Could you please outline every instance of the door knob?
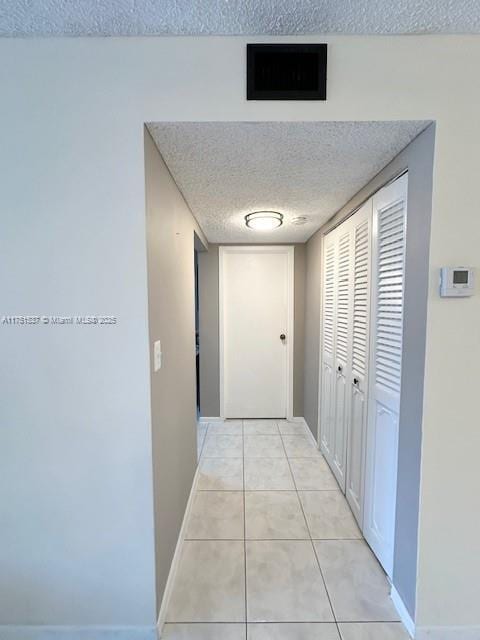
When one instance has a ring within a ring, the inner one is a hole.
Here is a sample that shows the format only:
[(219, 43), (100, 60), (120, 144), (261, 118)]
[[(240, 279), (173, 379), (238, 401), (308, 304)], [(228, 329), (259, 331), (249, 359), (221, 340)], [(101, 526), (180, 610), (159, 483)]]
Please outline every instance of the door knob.
[(342, 372), (343, 368), (341, 365), (340, 366), (339, 364), (337, 368), (338, 372)]
[(354, 385), (357, 385), (358, 387), (359, 382), (358, 378), (354, 378), (353, 381)]
[(282, 333), (281, 335), (280, 333), (280, 338), (283, 342), (286, 338), (286, 335)]

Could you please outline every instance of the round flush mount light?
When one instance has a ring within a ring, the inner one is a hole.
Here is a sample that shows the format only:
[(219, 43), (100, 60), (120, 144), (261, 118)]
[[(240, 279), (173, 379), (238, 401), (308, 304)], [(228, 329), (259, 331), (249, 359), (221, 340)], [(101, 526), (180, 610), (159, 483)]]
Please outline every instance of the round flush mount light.
[(273, 211), (256, 211), (245, 216), (245, 220), (246, 226), (254, 230), (261, 231), (268, 231), (273, 230), (279, 227), (283, 224), (283, 214)]
[(291, 219), (291, 223), (294, 225), (299, 226), (307, 223), (308, 219), (306, 216), (296, 216)]

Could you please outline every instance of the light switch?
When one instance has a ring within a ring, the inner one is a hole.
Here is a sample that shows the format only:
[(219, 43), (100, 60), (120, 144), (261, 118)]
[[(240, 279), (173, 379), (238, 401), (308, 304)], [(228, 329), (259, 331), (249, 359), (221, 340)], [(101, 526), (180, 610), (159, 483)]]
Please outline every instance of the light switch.
[(156, 372), (161, 368), (162, 362), (161, 342), (160, 343), (160, 340), (154, 342), (154, 372)]

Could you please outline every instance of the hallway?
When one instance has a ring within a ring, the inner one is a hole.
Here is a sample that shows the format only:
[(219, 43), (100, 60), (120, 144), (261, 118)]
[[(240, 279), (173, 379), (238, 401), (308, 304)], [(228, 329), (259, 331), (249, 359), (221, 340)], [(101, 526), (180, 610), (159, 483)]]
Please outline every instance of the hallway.
[(404, 640), (408, 638), (389, 597), (389, 585), (383, 571), (363, 539), (344, 497), (327, 465), (303, 423), (269, 420), (232, 420), (199, 425), (199, 468), (196, 490), (185, 531), (185, 540), (168, 609), (162, 638), (170, 640), (356, 640)]

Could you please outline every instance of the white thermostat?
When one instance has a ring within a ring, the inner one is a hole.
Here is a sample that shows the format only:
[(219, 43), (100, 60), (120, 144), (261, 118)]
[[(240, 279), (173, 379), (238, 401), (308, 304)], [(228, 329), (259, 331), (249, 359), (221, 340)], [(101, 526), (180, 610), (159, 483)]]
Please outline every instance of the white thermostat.
[(441, 297), (465, 297), (472, 296), (474, 292), (474, 273), (472, 268), (464, 267), (442, 267), (440, 275), (440, 293)]

